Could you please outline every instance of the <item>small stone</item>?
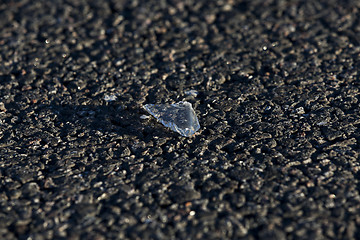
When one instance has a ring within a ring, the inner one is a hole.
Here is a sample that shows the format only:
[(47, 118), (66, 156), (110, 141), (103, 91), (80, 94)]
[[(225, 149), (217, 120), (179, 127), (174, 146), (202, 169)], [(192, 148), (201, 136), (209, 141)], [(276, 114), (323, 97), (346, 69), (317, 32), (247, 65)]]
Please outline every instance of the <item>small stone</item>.
[(3, 102), (0, 102), (0, 112), (6, 112), (6, 110), (5, 106)]
[(301, 115), (301, 114), (305, 114), (305, 111), (303, 107), (300, 107), (295, 109), (296, 114)]
[(108, 102), (116, 101), (117, 97), (116, 95), (105, 95), (104, 98), (105, 101)]
[(184, 93), (189, 96), (196, 97), (197, 97), (198, 93), (198, 91), (196, 90), (187, 90), (189, 91), (185, 91)]

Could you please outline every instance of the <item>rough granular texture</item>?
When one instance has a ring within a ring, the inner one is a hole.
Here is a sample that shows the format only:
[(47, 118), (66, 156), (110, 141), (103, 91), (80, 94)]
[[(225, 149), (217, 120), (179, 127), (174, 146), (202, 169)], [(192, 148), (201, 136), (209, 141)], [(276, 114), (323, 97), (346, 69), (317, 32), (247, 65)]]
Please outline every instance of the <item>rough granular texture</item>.
[[(224, 0), (218, 1), (196, 0), (145, 0), (71, 0), (1, 0), (0, 5), (0, 239), (273, 239), (358, 239), (360, 235), (360, 155), (360, 90), (360, 1), (356, 0)], [(140, 119), (147, 112), (141, 107), (148, 103), (160, 103), (165, 99), (169, 102), (189, 101), (196, 109), (201, 127), (193, 138), (185, 138), (163, 128), (155, 121)], [(107, 96), (116, 96), (115, 101), (106, 101)], [(192, 90), (199, 94), (184, 94)]]

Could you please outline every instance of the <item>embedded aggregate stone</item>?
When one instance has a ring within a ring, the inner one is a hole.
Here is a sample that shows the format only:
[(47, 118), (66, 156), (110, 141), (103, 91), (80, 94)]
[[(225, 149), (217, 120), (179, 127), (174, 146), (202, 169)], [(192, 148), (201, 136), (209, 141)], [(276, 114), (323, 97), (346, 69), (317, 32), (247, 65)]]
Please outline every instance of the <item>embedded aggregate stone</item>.
[[(0, 239), (358, 239), (360, 226), (359, 174), (360, 110), (359, 104), (360, 4), (357, 0), (283, 1), (279, 0), (261, 1), (193, 1), (106, 1), (21, 0), (0, 2)], [(146, 113), (142, 108), (146, 103), (190, 101), (196, 111), (201, 127), (194, 137), (186, 138), (154, 128), (154, 122), (140, 118)]]

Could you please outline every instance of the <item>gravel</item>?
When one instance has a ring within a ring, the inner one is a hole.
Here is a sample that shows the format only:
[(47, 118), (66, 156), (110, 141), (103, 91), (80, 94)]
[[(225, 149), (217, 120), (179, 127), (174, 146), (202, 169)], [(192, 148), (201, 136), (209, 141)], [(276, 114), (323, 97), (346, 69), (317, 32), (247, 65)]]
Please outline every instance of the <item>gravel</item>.
[[(308, 239), (358, 239), (360, 235), (360, 173), (360, 106), (359, 80), (360, 54), (360, 5), (358, 0), (296, 0), (286, 1), (278, 0), (164, 1), (110, 0), (106, 1), (64, 0), (4, 0), (0, 5), (0, 239)], [(174, 103), (183, 100), (191, 102), (202, 126), (194, 137), (185, 138), (164, 127), (153, 118), (142, 119), (146, 103)]]

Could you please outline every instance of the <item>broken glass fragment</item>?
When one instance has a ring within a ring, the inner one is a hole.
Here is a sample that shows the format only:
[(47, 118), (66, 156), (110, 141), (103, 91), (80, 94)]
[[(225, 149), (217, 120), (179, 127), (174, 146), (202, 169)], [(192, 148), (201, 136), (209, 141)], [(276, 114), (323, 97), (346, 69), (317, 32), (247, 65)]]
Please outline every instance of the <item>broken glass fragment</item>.
[(195, 132), (200, 129), (200, 125), (194, 110), (193, 109), (191, 103), (184, 101), (173, 104), (147, 104), (143, 107), (160, 122), (165, 126), (185, 137), (189, 137), (195, 134)]

